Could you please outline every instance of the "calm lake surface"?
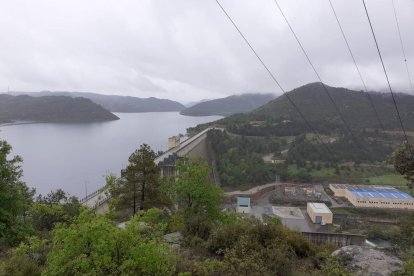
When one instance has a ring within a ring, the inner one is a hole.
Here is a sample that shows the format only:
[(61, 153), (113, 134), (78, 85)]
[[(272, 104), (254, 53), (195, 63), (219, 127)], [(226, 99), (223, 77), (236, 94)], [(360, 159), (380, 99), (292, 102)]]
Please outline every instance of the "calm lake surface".
[(119, 175), (121, 169), (127, 165), (129, 155), (143, 143), (149, 144), (154, 151), (167, 150), (167, 138), (180, 133), (186, 134), (186, 128), (202, 123), (213, 121), (222, 118), (218, 116), (194, 117), (183, 116), (176, 112), (159, 112), (155, 113), (115, 113), (121, 120), (100, 123), (78, 124), (67, 124), (49, 123), (0, 126), (0, 139), (5, 139), (13, 148), (13, 154), (21, 155), (23, 159), (24, 180), (28, 186), (36, 188), (37, 193), (45, 194), (60, 187), (72, 195), (83, 197), (86, 192), (91, 193), (105, 184), (104, 176), (110, 172)]

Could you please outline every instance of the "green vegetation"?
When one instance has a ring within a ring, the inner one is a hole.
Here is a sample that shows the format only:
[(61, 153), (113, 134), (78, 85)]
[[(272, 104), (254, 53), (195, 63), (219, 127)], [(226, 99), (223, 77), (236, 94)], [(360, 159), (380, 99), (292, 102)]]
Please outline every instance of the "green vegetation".
[(221, 210), (220, 205), (224, 196), (222, 190), (217, 186), (208, 182), (209, 167), (199, 163), (191, 163), (189, 160), (177, 163), (177, 168), (180, 174), (175, 184), (176, 194), (176, 201), (179, 205), (184, 219), (185, 229), (188, 234), (204, 238), (208, 237), (212, 227), (216, 221), (221, 217)]
[(174, 275), (174, 255), (171, 248), (161, 241), (162, 230), (157, 223), (152, 223), (148, 217), (160, 216), (160, 210), (150, 210), (146, 212), (140, 212), (131, 219), (124, 229), (120, 229), (110, 220), (102, 216), (96, 216), (87, 211), (83, 212), (74, 223), (68, 226), (59, 226), (54, 231), (53, 246), (47, 257), (47, 266), (44, 275), (74, 275), (79, 274), (104, 275)]
[(407, 181), (407, 185), (410, 190), (411, 194), (413, 194), (414, 182), (414, 147), (412, 144), (404, 143), (395, 151), (392, 157), (396, 171), (400, 173)]
[[(282, 96), (249, 113), (243, 114), (236, 114), (212, 123), (201, 125), (189, 129), (190, 134), (212, 125), (226, 128), (227, 134), (214, 133), (208, 137), (215, 155), (220, 182), (225, 188), (243, 189), (274, 181), (277, 174), (282, 181), (303, 182), (331, 182), (392, 184), (401, 185), (401, 179), (395, 176), (395, 170), (386, 167), (385, 161), (401, 141), (402, 137), (398, 130), (399, 125), (394, 116), (387, 116), (394, 112), (387, 96), (375, 93), (371, 95), (381, 115), (381, 120), (388, 132), (379, 131), (377, 119), (372, 111), (366, 96), (362, 93), (341, 88), (327, 87), (350, 125), (353, 132), (352, 138), (344, 128), (343, 124), (325, 94), (320, 83), (313, 83), (295, 89), (289, 93), (311, 124), (322, 135), (313, 134), (293, 108), (287, 101), (286, 97)], [(403, 101), (401, 112), (409, 130), (411, 125), (410, 107), (414, 106), (414, 97), (406, 95), (397, 95)], [(264, 155), (269, 155), (282, 162), (285, 160), (285, 164), (269, 164), (262, 160)], [(318, 104), (313, 100), (318, 98)]]
[[(323, 273), (328, 276), (344, 268), (330, 257), (331, 248), (316, 247), (299, 234), (282, 226), (279, 220), (265, 217), (266, 225), (259, 220), (221, 211), (223, 192), (219, 187), (208, 182), (209, 169), (207, 165), (184, 159), (178, 166), (180, 174), (154, 187), (168, 195), (168, 206), (145, 199), (139, 207), (144, 209), (129, 217), (124, 226), (118, 226), (113, 211), (105, 215), (98, 215), (81, 207), (76, 199), (69, 197), (61, 189), (44, 196), (38, 196), (35, 202), (27, 198), (27, 215), (24, 221), (16, 222), (23, 218), (24, 208), (8, 211), (5, 205), (1, 205), (0, 221), (10, 223), (10, 228), (2, 227), (2, 247), (12, 244), (16, 245), (16, 236), (20, 237), (21, 244), (14, 248), (8, 248), (7, 253), (0, 262), (0, 275), (256, 275), (319, 275)], [(21, 205), (20, 196), (12, 187), (20, 187), (24, 184), (19, 181), (20, 171), (16, 165), (21, 159), (8, 160), (4, 159), (0, 167), (5, 176), (17, 173), (15, 177), (2, 179), (2, 198), (13, 197)], [(179, 231), (184, 235), (184, 240), (166, 241), (164, 234)], [(33, 232), (26, 232), (22, 227), (14, 227), (24, 222)], [(153, 166), (149, 163), (141, 164), (147, 172)], [(113, 200), (118, 201), (122, 194), (113, 194)], [(6, 158), (10, 148), (5, 147), (4, 154)], [(109, 182), (113, 182), (113, 176), (108, 176)], [(148, 148), (143, 147), (147, 153), (152, 151)]]
[(133, 153), (128, 159), (129, 163), (124, 172), (124, 176), (118, 181), (114, 181), (109, 188), (114, 200), (113, 204), (117, 210), (126, 209), (130, 210), (129, 214), (132, 215), (136, 214), (138, 210), (142, 210), (148, 206), (154, 206), (159, 198), (158, 187), (158, 168), (154, 162), (155, 157), (155, 153), (147, 144), (143, 144), (140, 148)]
[[(299, 136), (288, 144), (286, 137), (249, 137), (230, 134), (226, 132), (216, 130), (209, 132), (208, 139), (215, 156), (221, 184), (223, 187), (237, 189), (251, 187), (275, 181), (276, 174), (282, 181), (303, 182), (335, 182), (358, 183), (376, 183), (380, 175), (389, 175), (400, 179), (393, 169), (381, 164), (357, 164), (350, 162), (339, 163), (332, 161), (328, 153), (322, 147), (319, 155), (315, 154), (314, 145), (304, 141), (304, 136)], [(286, 159), (285, 163), (274, 164), (265, 162), (263, 158), (266, 154), (282, 161)], [(376, 150), (377, 158), (387, 157), (388, 149), (384, 152)], [(344, 147), (343, 153), (347, 152)], [(305, 147), (303, 143), (307, 143)]]
[(63, 190), (59, 189), (50, 193), (46, 196), (39, 195), (29, 211), (29, 214), (33, 228), (39, 236), (46, 236), (58, 223), (63, 224), (69, 224), (80, 214), (81, 206), (77, 198), (73, 196), (69, 197)]
[[(219, 123), (228, 126), (231, 131), (241, 134), (262, 136), (267, 135), (275, 135), (280, 136), (282, 132), (291, 133), (290, 135), (296, 135), (309, 131), (297, 112), (289, 102), (283, 95), (250, 113), (246, 114), (236, 115), (220, 120)], [(337, 113), (324, 90), (321, 83), (311, 83), (288, 92), (290, 97), (314, 127), (324, 134), (328, 134), (343, 133), (343, 124)], [(379, 129), (378, 123), (367, 96), (359, 91), (354, 91), (343, 88), (336, 88), (327, 86), (331, 95), (339, 107), (345, 119), (351, 128), (360, 130), (367, 129)], [(371, 97), (380, 117), (382, 123), (387, 130), (400, 130), (399, 123), (395, 115), (395, 111), (391, 101), (390, 96), (379, 93), (371, 93)], [(406, 94), (397, 94), (396, 97), (399, 104), (399, 108), (402, 118), (408, 130), (414, 129), (413, 118), (410, 113), (414, 106), (414, 97)], [(251, 121), (262, 121), (266, 123), (258, 127), (248, 123)], [(317, 103), (314, 99), (318, 99)]]
[(407, 181), (405, 180), (403, 176), (396, 174), (385, 174), (383, 175), (370, 177), (363, 179), (365, 183), (366, 182), (374, 184), (380, 184), (399, 185), (405, 185)]
[(395, 219), (399, 217), (408, 216), (412, 215), (411, 211), (398, 210), (392, 209), (365, 208), (345, 207), (340, 207), (338, 208), (333, 208), (332, 211), (334, 214), (348, 215), (363, 216), (381, 218), (388, 218)]
[(83, 98), (75, 98), (60, 96), (31, 97), (26, 95), (20, 96), (13, 96), (4, 94), (0, 94), (0, 121), (15, 121), (58, 122), (96, 122), (116, 120), (119, 118), (101, 106), (92, 102), (91, 100)]
[[(135, 213), (126, 218), (125, 223), (118, 225), (117, 219), (123, 208), (131, 212), (134, 200), (130, 199), (105, 215), (97, 215), (93, 211), (82, 208), (76, 198), (70, 197), (61, 189), (44, 196), (40, 195), (33, 201), (32, 194), (21, 181), (20, 158), (7, 159), (11, 149), (7, 143), (1, 142), (0, 184), (2, 200), (0, 216), (1, 228), (1, 248), (7, 252), (0, 262), (0, 276), (7, 275), (349, 275), (341, 260), (330, 255), (334, 248), (327, 246), (317, 246), (311, 243), (299, 233), (284, 227), (278, 219), (263, 217), (264, 223), (256, 218), (243, 217), (238, 214), (222, 211), (223, 191), (217, 186), (209, 182), (209, 168), (206, 164), (189, 160), (182, 160), (177, 165), (179, 175), (159, 181), (153, 162), (155, 155), (149, 147), (145, 145), (131, 155), (130, 162), (123, 176), (130, 181), (135, 181), (136, 186), (126, 184), (131, 194), (135, 188), (139, 195), (135, 202)], [(356, 216), (365, 216), (388, 219), (400, 218), (398, 225), (385, 226), (373, 223), (363, 224), (350, 222), (340, 226), (350, 232), (363, 230), (369, 237), (382, 237), (394, 241), (399, 254), (406, 261), (400, 275), (411, 275), (413, 271), (414, 218), (411, 213), (393, 210), (350, 208), (334, 208), (335, 215)], [(125, 187), (122, 193), (112, 193), (113, 202), (120, 203), (128, 191)], [(177, 232), (181, 239), (166, 240), (166, 234)], [(163, 200), (151, 200), (151, 194), (163, 195)], [(114, 177), (108, 176), (109, 188), (114, 188)], [(244, 142), (245, 147), (254, 147), (248, 142)], [(142, 199), (143, 186), (146, 194)]]
[(266, 153), (278, 152), (286, 142), (282, 139), (261, 139), (249, 138), (241, 136), (232, 136), (226, 133), (217, 130), (209, 132), (208, 136), (208, 140), (211, 145), (217, 160), (217, 165), (222, 186), (229, 187), (239, 187), (241, 186), (250, 187), (274, 181), (276, 174), (285, 174), (286, 169), (282, 166), (275, 166), (271, 164), (266, 164), (263, 159), (263, 155)]
[(298, 135), (294, 141), (290, 145), (287, 157), (287, 161), (290, 163), (297, 163), (309, 161), (332, 162), (347, 162), (351, 161), (357, 163), (364, 163), (383, 162), (391, 154), (393, 149), (389, 145), (391, 137), (384, 135), (381, 142), (372, 139), (369, 133), (363, 132), (356, 135), (359, 144), (354, 144), (352, 137), (345, 136), (336, 138), (335, 142), (320, 144), (315, 144), (315, 140), (310, 140), (306, 138), (306, 134)]
[(26, 237), (32, 230), (30, 226), (27, 222), (27, 212), (31, 205), (33, 196), (35, 191), (28, 188), (20, 179), (22, 175), (21, 163), (22, 159), (18, 155), (8, 160), (8, 156), (11, 152), (12, 148), (6, 141), (0, 141), (0, 244), (16, 245)]
[[(387, 132), (380, 131), (376, 117), (365, 94), (358, 91), (352, 91), (347, 89), (328, 87), (332, 96), (337, 104), (353, 132), (352, 138), (345, 129), (343, 123), (328, 98), (320, 83), (312, 83), (293, 90), (288, 93), (312, 126), (320, 133), (320, 137), (311, 131), (284, 95), (247, 114), (236, 114), (212, 123), (200, 125), (194, 128), (190, 128), (188, 132), (194, 132), (213, 125), (225, 128), (230, 133), (246, 136), (267, 137), (284, 137), (291, 136), (296, 137), (293, 143), (290, 143), (288, 154), (285, 159), (290, 163), (313, 161), (326, 162), (345, 162), (366, 163), (383, 162), (403, 138), (399, 131), (399, 123), (394, 115), (394, 110), (388, 95), (372, 93), (372, 98), (381, 118), (380, 118)], [(401, 114), (408, 130), (414, 129), (414, 122), (410, 112), (414, 106), (414, 97), (398, 93), (397, 97), (401, 105)]]

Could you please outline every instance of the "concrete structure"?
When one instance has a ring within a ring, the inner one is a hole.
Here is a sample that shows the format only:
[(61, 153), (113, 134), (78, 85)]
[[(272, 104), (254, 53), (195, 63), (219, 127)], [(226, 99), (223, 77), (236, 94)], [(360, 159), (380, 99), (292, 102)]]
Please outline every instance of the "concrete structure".
[(414, 210), (414, 198), (406, 193), (400, 191), (396, 189), (391, 187), (373, 186), (339, 184), (330, 184), (329, 187), (333, 191), (335, 196), (344, 197), (353, 205), (359, 207), (381, 208), (404, 209), (410, 209)]
[(309, 232), (302, 232), (302, 235), (308, 239), (312, 242), (318, 244), (334, 244), (340, 247), (351, 245), (356, 245), (360, 246), (364, 245), (366, 238), (365, 236), (361, 235), (352, 234), (334, 233)]
[(244, 213), (248, 214), (251, 213), (251, 203), (250, 198), (246, 197), (237, 197), (237, 202), (236, 211), (239, 213)]
[(207, 157), (208, 153), (208, 146), (206, 141), (207, 135), (209, 131), (214, 129), (223, 131), (223, 128), (207, 128), (199, 133), (181, 142), (177, 145), (155, 159), (154, 162), (158, 165), (160, 169), (160, 173), (161, 177), (175, 175), (175, 165), (177, 160), (183, 157), (187, 157), (197, 159), (199, 158), (205, 161), (209, 161)]
[(180, 136), (173, 136), (168, 138), (168, 150), (172, 149), (173, 148), (174, 148), (180, 144)]
[(109, 205), (104, 203), (108, 202), (111, 197), (108, 192), (105, 188), (102, 188), (90, 194), (86, 197), (80, 200), (81, 204), (95, 210), (97, 214), (101, 214), (105, 213), (109, 211)]
[(328, 224), (332, 224), (333, 220), (333, 214), (327, 206), (323, 203), (307, 203), (307, 212), (313, 223), (315, 223), (323, 225)]
[[(163, 154), (157, 157), (154, 161), (160, 169), (161, 177), (165, 176), (176, 175), (175, 165), (177, 160), (183, 157), (200, 158), (205, 160), (208, 153), (206, 138), (209, 131), (215, 129), (223, 131), (223, 128), (207, 128), (199, 133), (183, 141)], [(111, 197), (109, 193), (108, 193), (102, 188), (90, 194), (80, 201), (82, 205), (93, 208), (99, 212), (104, 212), (109, 209), (108, 202)], [(175, 137), (170, 137), (169, 139)]]

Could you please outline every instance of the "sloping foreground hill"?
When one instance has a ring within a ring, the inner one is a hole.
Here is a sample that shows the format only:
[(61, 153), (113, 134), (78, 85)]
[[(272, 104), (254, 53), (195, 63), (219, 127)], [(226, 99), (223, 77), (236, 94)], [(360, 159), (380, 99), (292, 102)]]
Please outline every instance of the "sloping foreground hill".
[[(285, 95), (282, 95), (250, 113), (242, 114), (236, 114), (210, 124), (220, 124), (237, 133), (249, 135), (294, 135), (310, 131)], [(310, 83), (288, 92), (288, 94), (314, 128), (322, 132), (336, 132), (345, 128), (336, 110), (326, 94), (321, 83)], [(365, 92), (326, 86), (349, 126), (354, 130), (371, 129), (381, 129), (375, 113)], [(385, 129), (399, 131), (401, 130), (390, 93), (382, 93), (370, 92), (370, 96)], [(414, 96), (400, 93), (395, 93), (396, 101), (406, 130), (414, 130)], [(200, 125), (196, 130), (206, 126)]]
[(212, 100), (204, 101), (183, 110), (182, 110), (180, 114), (190, 116), (200, 116), (219, 115), (226, 116), (237, 113), (242, 113), (251, 111), (259, 107), (275, 98), (275, 95), (269, 94), (244, 94), (242, 95), (235, 95), (223, 98)]
[(100, 105), (112, 112), (130, 113), (151, 112), (165, 112), (180, 111), (186, 107), (178, 102), (166, 99), (161, 99), (152, 97), (148, 98), (142, 98), (127, 96), (109, 95), (105, 95), (93, 93), (73, 92), (57, 92), (43, 91), (41, 92), (15, 92), (14, 95), (29, 95), (34, 97), (43, 96), (59, 96), (80, 97), (87, 98)]
[(74, 98), (62, 96), (53, 96), (33, 97), (25, 95), (15, 96), (0, 94), (0, 121), (17, 121), (15, 120), (28, 121), (57, 122), (94, 122), (116, 120), (119, 118), (107, 110), (88, 99), (82, 98)]

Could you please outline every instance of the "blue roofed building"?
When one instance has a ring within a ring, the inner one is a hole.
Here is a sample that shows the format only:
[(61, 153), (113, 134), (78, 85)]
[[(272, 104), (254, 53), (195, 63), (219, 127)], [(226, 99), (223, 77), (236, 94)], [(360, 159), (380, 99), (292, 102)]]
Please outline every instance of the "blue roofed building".
[(410, 195), (404, 192), (398, 190), (394, 188), (386, 187), (385, 188), (368, 186), (367, 187), (359, 186), (354, 186), (350, 185), (345, 188), (344, 195), (354, 206), (363, 207), (385, 208), (404, 209), (414, 209), (414, 198)]

